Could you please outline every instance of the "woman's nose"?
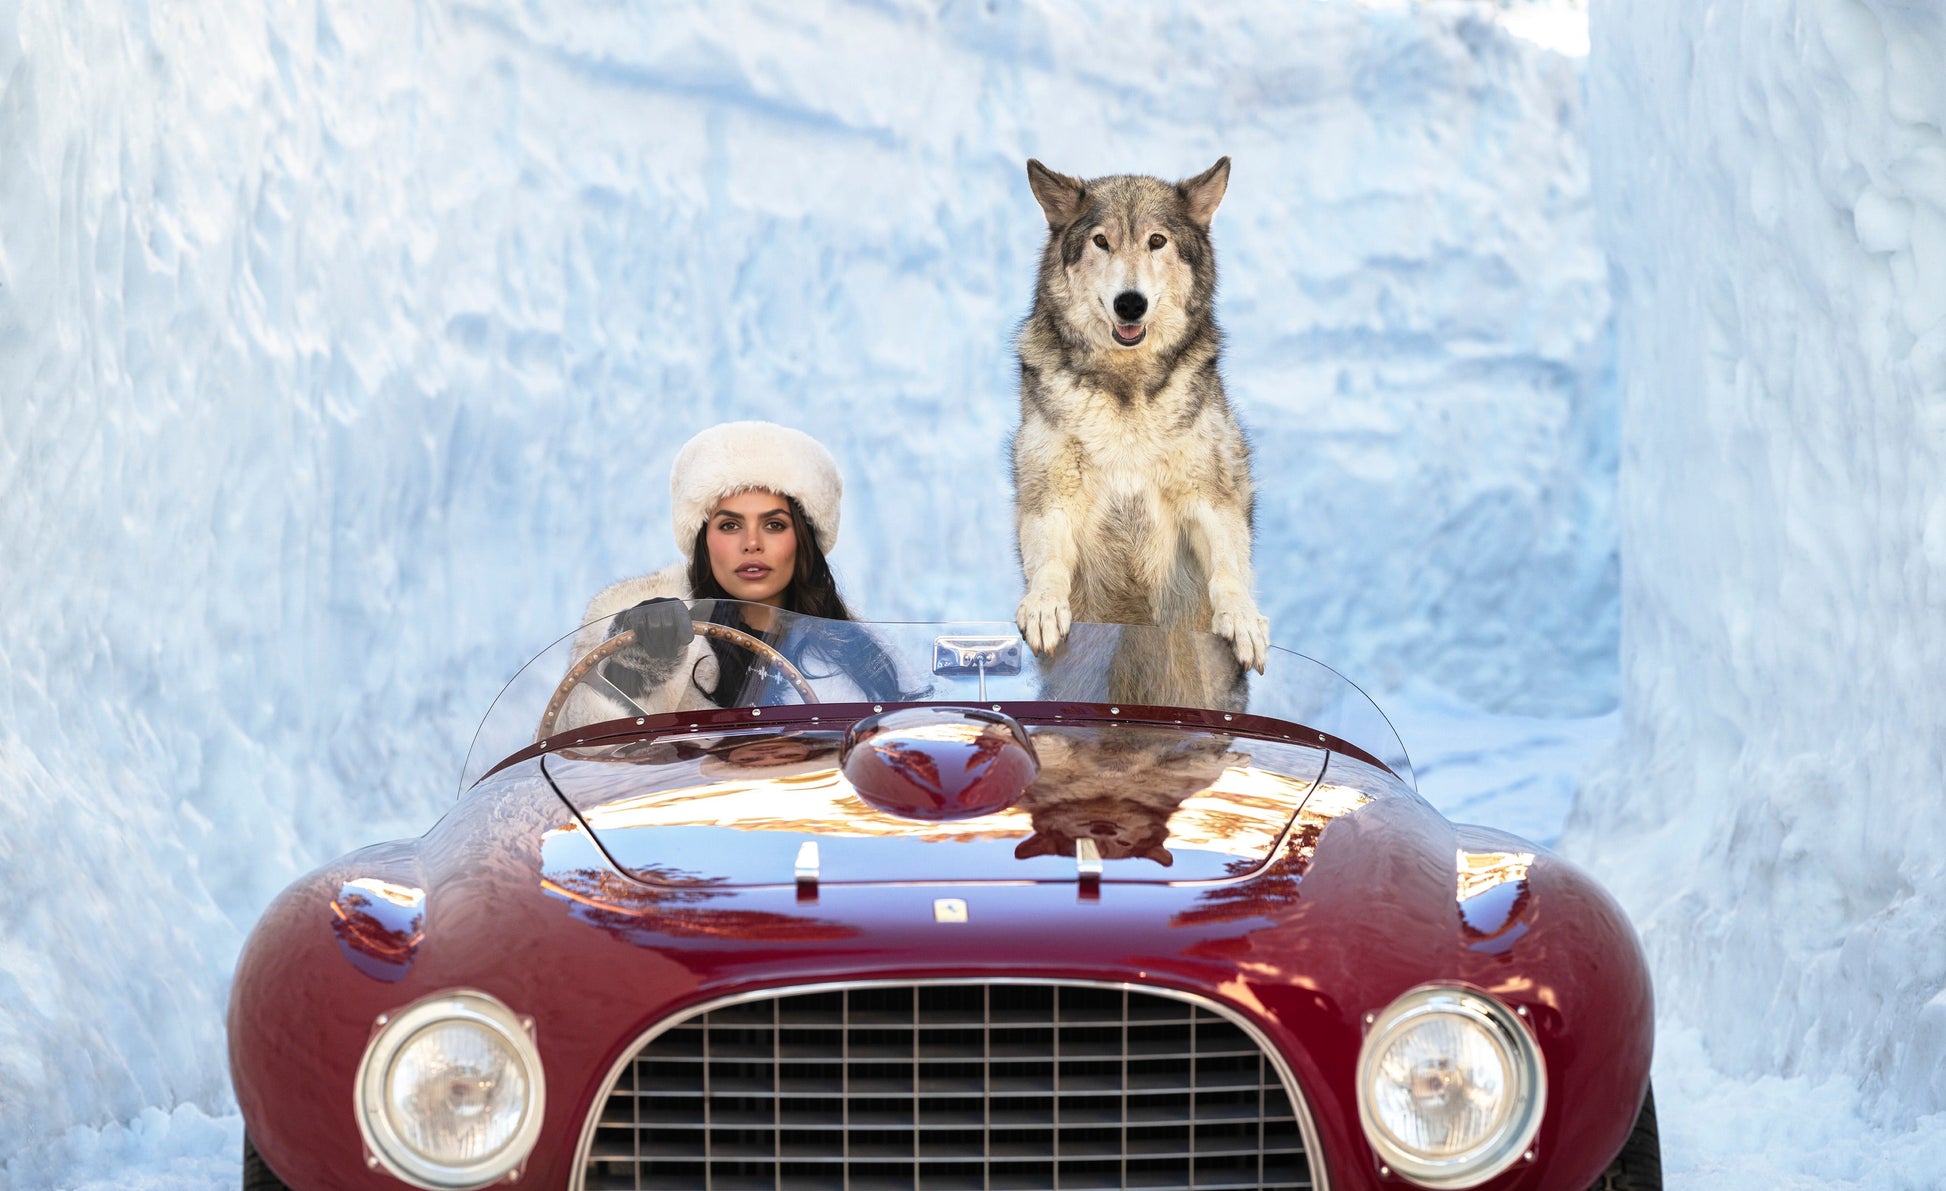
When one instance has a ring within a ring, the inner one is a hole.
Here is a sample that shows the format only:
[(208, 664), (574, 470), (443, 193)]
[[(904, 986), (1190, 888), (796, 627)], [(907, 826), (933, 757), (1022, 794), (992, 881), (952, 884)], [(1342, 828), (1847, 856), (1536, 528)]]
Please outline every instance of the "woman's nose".
[(745, 531), (742, 536), (741, 549), (746, 553), (752, 553), (761, 552), (763, 543), (761, 535), (754, 527)]

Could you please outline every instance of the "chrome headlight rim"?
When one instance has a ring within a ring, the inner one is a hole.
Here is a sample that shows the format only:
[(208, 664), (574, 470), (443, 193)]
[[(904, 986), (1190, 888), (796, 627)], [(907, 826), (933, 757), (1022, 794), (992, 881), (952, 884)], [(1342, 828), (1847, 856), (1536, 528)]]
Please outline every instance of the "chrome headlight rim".
[[(432, 1191), (459, 1191), (491, 1185), (525, 1164), (539, 1136), (545, 1105), (544, 1077), (539, 1055), (527, 1022), (493, 996), (473, 989), (453, 989), (427, 997), (378, 1020), (355, 1077), (355, 1115), (365, 1145), (382, 1169), (410, 1185)], [(529, 1089), (520, 1126), (498, 1151), (476, 1162), (463, 1164), (438, 1163), (417, 1152), (398, 1133), (384, 1108), (392, 1064), (406, 1045), (430, 1027), (456, 1022), (467, 1022), (493, 1032), (519, 1060)]]
[[(1413, 988), (1393, 1001), (1372, 1023), (1361, 1046), (1357, 1067), (1357, 1099), (1361, 1126), (1369, 1144), (1393, 1173), (1421, 1186), (1449, 1191), (1476, 1186), (1507, 1170), (1525, 1155), (1539, 1130), (1546, 1104), (1546, 1069), (1538, 1045), (1526, 1023), (1496, 999), (1478, 990), (1459, 985), (1435, 984)], [(1375, 1064), (1388, 1045), (1413, 1023), (1432, 1014), (1459, 1016), (1482, 1028), (1507, 1054), (1514, 1085), (1508, 1123), (1499, 1134), (1466, 1153), (1452, 1158), (1428, 1158), (1397, 1141), (1379, 1121), (1374, 1103)]]

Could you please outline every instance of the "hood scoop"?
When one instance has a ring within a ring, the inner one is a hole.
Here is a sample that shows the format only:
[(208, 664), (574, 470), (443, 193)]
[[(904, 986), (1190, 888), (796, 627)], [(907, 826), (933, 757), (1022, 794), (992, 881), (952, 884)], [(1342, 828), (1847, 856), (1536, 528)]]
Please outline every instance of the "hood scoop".
[(997, 711), (953, 706), (918, 706), (872, 715), (857, 722), (847, 733), (839, 756), (841, 775), (862, 800), (880, 811), (928, 822), (956, 820), (996, 814), (1012, 807), (1039, 776), (1040, 764), (1027, 733), (1015, 720)]
[(1326, 752), (1308, 746), (1234, 738), (1197, 729), (1116, 724), (1099, 727), (1029, 726), (980, 708), (912, 708), (863, 719), (850, 731), (770, 731), (682, 735), (620, 745), (560, 750), (544, 758), (545, 771), (616, 863), (638, 881), (673, 887), (788, 886), (799, 880), (807, 842), (815, 845), (815, 882), (821, 886), (884, 883), (1077, 882), (1098, 868), (1101, 883), (1225, 880), (1247, 876), (1266, 863), (1323, 769)]

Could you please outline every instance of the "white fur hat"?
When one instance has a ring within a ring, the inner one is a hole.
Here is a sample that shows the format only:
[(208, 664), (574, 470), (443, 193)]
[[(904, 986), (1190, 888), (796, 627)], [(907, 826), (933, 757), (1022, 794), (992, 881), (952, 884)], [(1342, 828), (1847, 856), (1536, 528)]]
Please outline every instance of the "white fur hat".
[(686, 556), (694, 545), (696, 533), (719, 502), (736, 493), (757, 489), (772, 491), (795, 498), (814, 526), (819, 546), (827, 555), (836, 546), (843, 483), (834, 457), (821, 443), (803, 432), (769, 422), (743, 421), (715, 425), (697, 434), (680, 449), (671, 468), (672, 523), (677, 544)]

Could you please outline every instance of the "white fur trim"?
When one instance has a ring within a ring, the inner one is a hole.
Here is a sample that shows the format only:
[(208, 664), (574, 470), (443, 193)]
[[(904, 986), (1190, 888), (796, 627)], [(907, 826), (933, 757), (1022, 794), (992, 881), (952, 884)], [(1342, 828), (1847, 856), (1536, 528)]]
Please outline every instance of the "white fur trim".
[(696, 532), (721, 500), (736, 493), (756, 489), (772, 491), (795, 498), (815, 527), (818, 544), (829, 555), (837, 540), (843, 483), (835, 459), (821, 443), (803, 432), (769, 422), (745, 421), (719, 424), (695, 435), (679, 450), (671, 469), (672, 525), (678, 547), (686, 558), (694, 545)]
[(581, 658), (604, 639), (609, 616), (647, 600), (660, 597), (670, 597), (686, 601), (690, 599), (686, 564), (675, 564), (649, 575), (629, 578), (608, 586), (596, 594), (587, 606), (574, 646), (574, 658)]
[[(654, 573), (622, 580), (603, 589), (589, 602), (573, 646), (573, 658), (580, 659), (605, 639), (610, 617), (645, 600), (662, 597), (690, 600), (686, 564), (676, 564)], [(673, 677), (645, 695), (643, 709), (653, 713), (714, 708), (714, 704), (701, 691), (715, 688), (719, 666), (706, 638), (699, 634), (691, 643), (686, 660), (678, 664)], [(575, 726), (639, 714), (634, 708), (624, 707), (584, 685), (576, 687), (556, 724), (557, 735)]]

